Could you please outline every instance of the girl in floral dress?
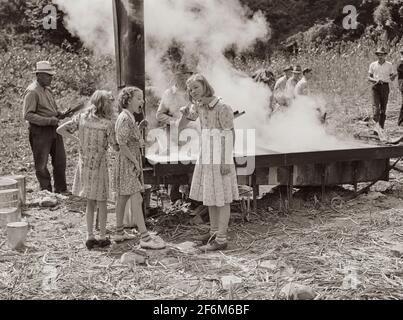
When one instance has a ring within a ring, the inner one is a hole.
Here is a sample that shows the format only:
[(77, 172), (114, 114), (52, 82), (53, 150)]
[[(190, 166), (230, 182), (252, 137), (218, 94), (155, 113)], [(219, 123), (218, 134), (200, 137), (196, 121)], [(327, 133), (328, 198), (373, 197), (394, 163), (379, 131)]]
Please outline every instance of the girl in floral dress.
[(131, 209), (134, 213), (137, 226), (141, 235), (140, 246), (146, 249), (161, 249), (165, 247), (165, 243), (158, 237), (151, 237), (145, 225), (142, 209), (142, 198), (141, 193), (144, 189), (141, 149), (144, 145), (144, 140), (142, 139), (141, 130), (147, 126), (147, 121), (143, 120), (139, 125), (135, 120), (134, 113), (140, 114), (144, 103), (143, 94), (142, 90), (136, 87), (126, 87), (120, 93), (118, 99), (118, 105), (121, 112), (115, 124), (116, 137), (120, 150), (117, 158), (115, 170), (114, 187), (117, 194), (116, 216), (117, 222), (117, 228), (114, 240), (117, 242), (134, 239), (133, 235), (125, 232), (123, 223), (126, 205), (128, 200), (131, 199)]
[[(110, 245), (110, 240), (106, 238), (107, 208), (107, 202), (109, 195), (108, 149), (110, 144), (117, 151), (117, 145), (114, 136), (114, 125), (112, 121), (113, 113), (113, 103), (114, 99), (112, 93), (104, 90), (97, 90), (92, 96), (90, 100), (90, 106), (88, 110), (74, 117), (71, 121), (67, 122), (58, 128), (57, 133), (68, 138), (71, 138), (79, 144), (79, 159), (74, 180), (72, 193), (77, 196), (87, 199), (86, 217), (87, 227), (87, 238), (86, 245), (89, 250), (95, 247), (105, 247)], [(97, 240), (94, 235), (94, 212), (97, 206), (99, 210), (100, 238)], [(72, 134), (78, 131), (78, 137)]]
[[(189, 78), (187, 82), (187, 91), (192, 104), (181, 109), (183, 116), (179, 127), (184, 127), (187, 121), (194, 121), (199, 117), (202, 131), (201, 140), (201, 150), (194, 171), (190, 193), (190, 198), (198, 201), (202, 201), (204, 205), (209, 207), (210, 227), (210, 232), (194, 239), (209, 243), (200, 248), (205, 251), (223, 250), (227, 248), (227, 232), (230, 216), (230, 204), (239, 198), (236, 171), (232, 155), (235, 132), (234, 133), (233, 112), (231, 107), (222, 103), (220, 98), (214, 97), (214, 90), (203, 75), (197, 74)], [(211, 139), (217, 143), (211, 143)]]

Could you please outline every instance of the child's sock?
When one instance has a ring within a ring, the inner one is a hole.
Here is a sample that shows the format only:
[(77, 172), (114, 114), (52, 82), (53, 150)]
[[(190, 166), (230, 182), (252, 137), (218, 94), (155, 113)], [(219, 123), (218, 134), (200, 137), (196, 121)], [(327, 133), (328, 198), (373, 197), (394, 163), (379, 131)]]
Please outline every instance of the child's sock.
[(121, 227), (117, 227), (116, 230), (116, 234), (123, 234), (124, 232), (124, 227), (123, 226)]
[(152, 240), (152, 239), (149, 233), (148, 232), (147, 230), (146, 232), (142, 233), (141, 234), (141, 241), (148, 242)]
[(220, 244), (223, 244), (227, 242), (227, 237), (222, 235), (219, 235), (217, 234), (215, 241)]

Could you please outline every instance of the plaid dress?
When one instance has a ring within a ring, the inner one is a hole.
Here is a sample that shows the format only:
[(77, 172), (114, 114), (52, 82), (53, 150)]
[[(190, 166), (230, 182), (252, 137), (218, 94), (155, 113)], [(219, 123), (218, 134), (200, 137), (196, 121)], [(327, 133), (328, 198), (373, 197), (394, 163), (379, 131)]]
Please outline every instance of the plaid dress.
[(138, 192), (144, 191), (144, 183), (142, 169), (142, 160), (141, 149), (144, 145), (144, 141), (142, 137), (141, 132), (138, 125), (135, 121), (134, 117), (128, 110), (123, 110), (117, 119), (115, 127), (116, 135), (116, 139), (120, 147), (121, 146), (127, 146), (132, 154), (135, 155), (140, 167), (140, 172), (137, 172), (134, 163), (121, 152), (118, 153), (115, 165), (114, 174), (114, 182), (113, 187), (118, 195), (132, 195)]
[(83, 114), (79, 114), (73, 118), (67, 129), (72, 133), (78, 131), (80, 143), (78, 164), (75, 173), (72, 191), (74, 195), (91, 200), (106, 201), (111, 198), (110, 193), (108, 162), (108, 148), (110, 144), (115, 144), (113, 123), (110, 120), (99, 118), (95, 116), (90, 117)]

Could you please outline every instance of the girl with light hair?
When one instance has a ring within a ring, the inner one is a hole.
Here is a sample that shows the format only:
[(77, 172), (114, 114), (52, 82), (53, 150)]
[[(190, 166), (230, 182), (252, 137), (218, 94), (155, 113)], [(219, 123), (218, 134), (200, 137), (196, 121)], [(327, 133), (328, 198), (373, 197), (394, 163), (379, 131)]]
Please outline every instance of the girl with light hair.
[[(181, 121), (184, 125), (187, 121), (194, 121), (199, 117), (202, 131), (201, 140), (201, 148), (193, 175), (190, 193), (190, 198), (201, 202), (209, 208), (210, 228), (209, 232), (198, 236), (192, 238), (206, 244), (199, 248), (203, 251), (210, 251), (223, 250), (227, 248), (227, 234), (230, 217), (230, 204), (235, 200), (239, 199), (236, 171), (233, 159), (233, 147), (235, 135), (234, 126), (234, 116), (232, 108), (222, 102), (220, 98), (216, 97), (214, 89), (203, 75), (197, 74), (189, 78), (187, 82), (187, 90), (191, 104), (181, 109), (183, 116)], [(212, 138), (218, 141), (218, 148), (209, 142)]]
[(141, 130), (148, 126), (148, 122), (144, 119), (139, 125), (136, 121), (134, 114), (141, 114), (144, 104), (143, 91), (136, 87), (126, 87), (120, 93), (118, 97), (118, 105), (121, 112), (116, 122), (115, 129), (117, 141), (119, 145), (119, 152), (115, 166), (114, 187), (117, 196), (116, 213), (116, 234), (113, 239), (118, 242), (135, 239), (134, 235), (124, 231), (124, 217), (126, 205), (130, 198), (131, 211), (134, 215), (134, 219), (140, 233), (140, 247), (147, 249), (161, 249), (165, 248), (165, 244), (163, 240), (157, 236), (153, 237), (149, 234), (145, 224), (142, 206), (142, 199), (141, 192), (144, 191), (144, 182), (141, 149), (146, 145), (142, 137)]
[[(67, 138), (70, 138), (79, 144), (79, 158), (74, 180), (72, 193), (77, 196), (87, 199), (86, 217), (87, 227), (87, 235), (86, 246), (90, 250), (96, 247), (104, 248), (110, 245), (110, 240), (106, 238), (107, 208), (107, 201), (110, 197), (109, 184), (108, 159), (108, 147), (111, 146), (116, 150), (118, 150), (117, 144), (114, 137), (114, 125), (112, 121), (114, 113), (113, 106), (114, 97), (111, 92), (103, 90), (97, 90), (90, 99), (88, 108), (83, 112), (61, 126), (57, 129), (57, 133)], [(99, 218), (100, 236), (97, 240), (94, 235), (94, 213), (97, 206), (99, 210)], [(76, 131), (78, 135), (73, 135)]]

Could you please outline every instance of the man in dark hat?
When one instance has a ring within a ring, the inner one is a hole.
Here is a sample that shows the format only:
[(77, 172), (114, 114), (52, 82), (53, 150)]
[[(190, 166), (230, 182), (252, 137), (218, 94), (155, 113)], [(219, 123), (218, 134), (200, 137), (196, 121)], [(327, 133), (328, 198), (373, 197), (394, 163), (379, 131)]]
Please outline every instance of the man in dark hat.
[(397, 68), (398, 79), (399, 89), (401, 93), (402, 97), (402, 103), (399, 117), (398, 121), (398, 125), (401, 126), (403, 123), (403, 47), (399, 49), (400, 53), (400, 61)]
[(63, 138), (55, 132), (62, 114), (58, 109), (55, 100), (49, 87), (50, 87), (55, 72), (51, 65), (48, 61), (41, 61), (36, 64), (36, 69), (34, 72), (36, 75), (36, 80), (26, 89), (25, 93), (23, 109), (23, 117), (29, 124), (29, 140), (33, 155), (36, 173), (37, 178), (39, 182), (41, 190), (45, 190), (52, 191), (51, 177), (47, 166), (49, 155), (51, 156), (53, 169), (54, 181), (54, 192), (59, 193), (67, 193), (66, 178), (65, 172), (66, 168), (66, 157)]
[[(274, 73), (269, 69), (259, 69), (252, 75), (252, 79), (257, 82), (259, 83), (263, 83), (268, 86), (268, 87), (272, 92), (274, 91), (275, 79)], [(271, 113), (273, 110), (273, 106), (274, 98), (273, 93), (270, 97), (268, 107)]]
[(376, 123), (379, 123), (379, 125), (383, 130), (385, 124), (386, 116), (386, 112), (390, 90), (389, 83), (393, 81), (396, 77), (396, 73), (392, 64), (385, 59), (387, 54), (386, 49), (382, 47), (378, 49), (375, 53), (379, 59), (372, 63), (369, 68), (369, 76), (368, 80), (373, 84), (372, 90), (373, 104), (373, 118)]
[[(180, 63), (174, 68), (174, 84), (171, 88), (167, 89), (163, 95), (158, 109), (156, 114), (156, 118), (162, 126), (166, 128), (168, 144), (173, 143), (170, 140), (170, 134), (171, 126), (174, 126), (180, 119), (182, 115), (179, 108), (186, 106), (189, 102), (186, 91), (186, 80), (193, 74), (192, 70), (188, 68), (186, 64)], [(172, 202), (182, 199), (182, 195), (179, 190), (180, 188), (180, 184), (171, 185), (170, 198)], [(187, 177), (177, 176), (178, 179)], [(169, 144), (168, 146), (166, 151), (169, 152)]]
[(276, 102), (281, 106), (286, 106), (285, 92), (286, 86), (288, 79), (290, 79), (292, 75), (293, 68), (294, 67), (291, 66), (287, 67), (283, 70), (284, 74), (281, 78), (279, 78), (275, 84), (273, 93), (275, 101)]

